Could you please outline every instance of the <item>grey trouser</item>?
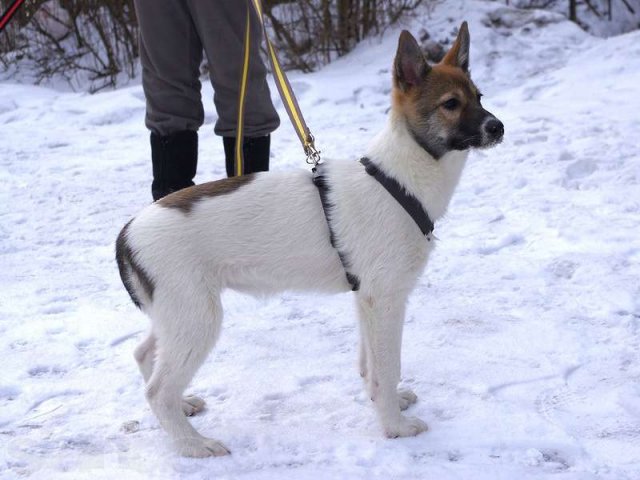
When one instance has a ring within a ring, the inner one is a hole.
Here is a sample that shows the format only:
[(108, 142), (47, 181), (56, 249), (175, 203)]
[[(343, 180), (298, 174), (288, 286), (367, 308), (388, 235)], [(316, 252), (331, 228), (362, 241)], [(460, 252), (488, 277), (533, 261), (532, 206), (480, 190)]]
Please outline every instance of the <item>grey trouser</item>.
[[(204, 121), (204, 113), (201, 99), (199, 73), (203, 49), (207, 56), (214, 93), (214, 102), (219, 117), (215, 127), (215, 134), (235, 137), (238, 108), (238, 93), (241, 75), (247, 7), (246, 0), (134, 0), (140, 28), (140, 56), (143, 69), (143, 87), (146, 99), (146, 126), (158, 135), (165, 135), (184, 130), (197, 131)], [(266, 69), (259, 55), (262, 31), (256, 13), (251, 11), (251, 53), (245, 110), (245, 137), (266, 136), (279, 126), (279, 118), (272, 104), (266, 78)]]

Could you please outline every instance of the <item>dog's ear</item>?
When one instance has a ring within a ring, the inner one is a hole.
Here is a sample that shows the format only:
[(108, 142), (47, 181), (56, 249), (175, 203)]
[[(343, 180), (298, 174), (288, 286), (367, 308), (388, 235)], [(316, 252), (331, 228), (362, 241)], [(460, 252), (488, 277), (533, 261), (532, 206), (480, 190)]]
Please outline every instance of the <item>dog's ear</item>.
[(469, 58), (470, 38), (467, 21), (464, 21), (461, 25), (458, 32), (457, 38), (453, 45), (442, 61), (442, 63), (461, 68), (463, 71), (468, 73), (469, 69)]
[(399, 38), (398, 47), (394, 63), (394, 84), (403, 91), (406, 91), (422, 82), (427, 75), (430, 69), (418, 44), (414, 37), (408, 31), (403, 30)]

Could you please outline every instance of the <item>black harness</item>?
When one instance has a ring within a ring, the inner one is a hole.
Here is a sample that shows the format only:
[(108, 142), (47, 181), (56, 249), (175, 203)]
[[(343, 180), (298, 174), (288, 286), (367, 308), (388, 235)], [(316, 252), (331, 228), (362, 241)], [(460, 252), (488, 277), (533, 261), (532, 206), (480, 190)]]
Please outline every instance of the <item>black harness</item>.
[[(427, 238), (434, 231), (434, 225), (427, 212), (417, 198), (406, 191), (404, 187), (394, 179), (388, 176), (367, 158), (363, 157), (360, 161), (365, 168), (366, 172), (374, 178), (388, 191), (413, 219), (422, 232)], [(342, 264), (345, 270), (347, 280), (352, 287), (352, 291), (356, 291), (359, 289), (360, 279), (349, 271), (350, 265), (344, 253), (336, 246), (335, 235), (332, 226), (330, 215), (330, 211), (332, 206), (329, 202), (327, 192), (330, 190), (325, 177), (321, 172), (323, 164), (317, 164), (313, 169), (313, 181), (319, 191), (322, 205), (330, 232), (330, 239), (332, 246), (336, 249)]]
[(363, 157), (360, 161), (365, 167), (367, 173), (375, 178), (398, 202), (407, 212), (412, 218), (426, 237), (434, 231), (434, 225), (425, 209), (416, 197), (408, 193), (404, 187), (394, 179), (388, 176), (368, 159), (367, 157)]

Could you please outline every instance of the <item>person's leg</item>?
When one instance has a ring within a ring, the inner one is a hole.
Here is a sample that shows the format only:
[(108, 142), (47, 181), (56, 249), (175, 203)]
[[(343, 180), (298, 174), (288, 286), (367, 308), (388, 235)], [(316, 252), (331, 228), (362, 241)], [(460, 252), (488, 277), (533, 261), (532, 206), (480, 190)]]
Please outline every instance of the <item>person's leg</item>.
[[(246, 174), (269, 170), (270, 144), (270, 135), (254, 137), (244, 137), (242, 146), (244, 163), (243, 173)], [(225, 161), (227, 176), (231, 177), (235, 175), (235, 149), (236, 137), (224, 136), (223, 143), (225, 155)]]
[(190, 130), (182, 130), (166, 135), (162, 135), (152, 132), (150, 136), (153, 172), (152, 191), (153, 200), (155, 201), (169, 194), (187, 187), (195, 185), (193, 180), (196, 174), (198, 154), (198, 135), (196, 131)]
[(199, 69), (202, 58), (202, 45), (185, 0), (134, 0), (140, 29), (140, 52), (143, 86), (146, 99), (146, 125), (151, 131), (151, 143), (154, 181), (151, 187), (154, 200), (174, 191), (192, 185), (197, 165), (197, 131), (204, 119), (200, 90)]
[[(188, 0), (196, 26), (202, 40), (209, 64), (210, 76), (214, 90), (214, 101), (219, 118), (215, 126), (215, 133), (224, 137), (225, 153), (229, 177), (233, 174), (233, 146), (235, 142), (238, 113), (238, 99), (243, 57), (244, 38), (248, 3), (238, 0)], [(270, 133), (278, 127), (280, 121), (271, 99), (266, 77), (266, 69), (260, 57), (260, 47), (262, 36), (261, 25), (256, 14), (251, 11), (251, 25), (249, 74), (245, 104), (244, 136), (243, 151), (245, 160), (244, 173), (269, 170), (269, 161)]]

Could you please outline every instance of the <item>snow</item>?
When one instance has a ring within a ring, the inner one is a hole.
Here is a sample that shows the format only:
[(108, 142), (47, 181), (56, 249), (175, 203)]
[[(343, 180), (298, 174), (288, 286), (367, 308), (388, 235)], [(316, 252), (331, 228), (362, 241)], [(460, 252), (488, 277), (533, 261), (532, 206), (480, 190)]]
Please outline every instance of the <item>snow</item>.
[[(449, 38), (462, 19), (470, 21), (472, 75), (485, 95), (483, 104), (506, 124), (505, 142), (495, 149), (473, 153), (446, 219), (436, 225), (439, 246), (409, 303), (403, 351), (403, 383), (414, 388), (420, 399), (408, 412), (429, 422), (430, 431), (411, 439), (384, 440), (357, 373), (357, 332), (350, 294), (331, 297), (289, 294), (257, 300), (230, 292), (224, 296), (226, 315), (222, 339), (188, 391), (205, 397), (209, 409), (192, 419), (198, 429), (223, 441), (234, 452), (230, 457), (199, 460), (179, 458), (148, 408), (132, 353), (149, 322), (131, 303), (119, 280), (113, 256), (114, 239), (125, 222), (151, 201), (148, 135), (144, 127), (144, 98), (140, 84), (92, 95), (8, 82), (0, 83), (0, 336), (0, 478), (69, 479), (101, 478), (356, 479), (640, 479), (640, 242), (640, 155), (637, 150), (639, 134), (640, 32), (599, 40), (547, 12), (488, 29), (501, 3), (449, 1), (438, 6), (431, 15), (417, 15), (314, 74), (291, 74), (291, 81), (319, 146), (327, 156), (357, 159), (373, 134), (383, 126), (389, 105), (390, 67), (400, 28), (427, 29), (438, 40)], [(212, 133), (214, 118), (211, 86), (205, 86), (206, 125), (202, 128), (198, 182), (223, 177), (222, 144)], [(273, 137), (273, 170), (304, 168), (304, 158), (280, 101), (275, 100), (284, 123)]]
[[(608, 0), (606, 1), (575, 2), (577, 22), (589, 33), (602, 37), (608, 37), (636, 30), (640, 27), (640, 0)], [(546, 0), (542, 1), (530, 0), (514, 0), (505, 2), (513, 6), (527, 9), (538, 4), (546, 10), (554, 12), (559, 16), (567, 18), (569, 14), (569, 2), (564, 0)], [(510, 13), (505, 11), (505, 21), (519, 18), (519, 12), (512, 9)], [(544, 15), (543, 10), (538, 10), (538, 15)]]

